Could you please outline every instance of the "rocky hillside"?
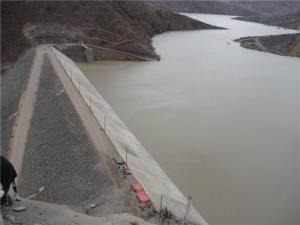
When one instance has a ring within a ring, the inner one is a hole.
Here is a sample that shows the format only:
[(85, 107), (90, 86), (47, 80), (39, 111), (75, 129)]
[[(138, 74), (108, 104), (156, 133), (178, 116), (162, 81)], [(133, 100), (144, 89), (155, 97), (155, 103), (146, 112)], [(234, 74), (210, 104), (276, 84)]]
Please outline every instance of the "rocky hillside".
[(242, 16), (265, 15), (284, 14), (293, 13), (300, 9), (300, 2), (287, 0), (288, 1), (268, 0), (261, 1), (257, 0), (253, 1), (233, 0), (227, 0), (229, 1), (221, 0), (206, 0), (202, 1), (196, 0), (178, 1), (174, 1), (147, 1), (147, 4), (154, 6), (159, 9), (164, 9), (177, 12), (194, 13), (207, 13), (214, 14), (235, 15)]
[(169, 10), (174, 12), (189, 13), (205, 13), (216, 14), (231, 15), (246, 16), (257, 15), (257, 13), (253, 10), (249, 9), (233, 4), (229, 2), (213, 1), (204, 1), (188, 0), (186, 1), (147, 1), (147, 4), (159, 9)]
[(300, 11), (297, 11), (299, 12), (289, 14), (271, 15), (254, 16), (240, 17), (235, 18), (235, 19), (252, 22), (255, 22), (269, 25), (281, 27), (292, 29), (296, 29), (300, 30)]
[(2, 28), (1, 37), (1, 48), (2, 62), (15, 61), (24, 50), (34, 45), (41, 43), (60, 43), (84, 41), (84, 42), (103, 47), (130, 52), (135, 54), (152, 58), (158, 58), (151, 44), (151, 37), (162, 32), (176, 30), (203, 29), (211, 29), (215, 27), (206, 24), (181, 15), (155, 9), (141, 2), (113, 1), (57, 1), (53, 2), (49, 1), (1, 1), (1, 24)]
[(299, 10), (300, 10), (300, 3), (299, 1), (291, 0), (268, 0), (248, 1), (243, 1), (239, 0), (241, 1), (230, 1), (229, 4), (232, 4), (239, 7), (253, 11), (261, 15), (274, 15), (285, 14), (294, 13)]
[(192, 1), (158, 1), (148, 2), (146, 3), (159, 9), (164, 9), (177, 12), (192, 13), (206, 13), (215, 14), (234, 15), (241, 16), (236, 19), (242, 20), (261, 23), (269, 25), (284, 27), (284, 28), (299, 29), (300, 21), (300, 1), (232, 1)]
[(261, 51), (268, 52), (281, 55), (289, 56), (300, 57), (300, 33), (296, 34), (289, 34), (277, 35), (273, 35), (254, 37), (246, 37), (235, 40), (240, 42), (242, 47), (253, 49)]

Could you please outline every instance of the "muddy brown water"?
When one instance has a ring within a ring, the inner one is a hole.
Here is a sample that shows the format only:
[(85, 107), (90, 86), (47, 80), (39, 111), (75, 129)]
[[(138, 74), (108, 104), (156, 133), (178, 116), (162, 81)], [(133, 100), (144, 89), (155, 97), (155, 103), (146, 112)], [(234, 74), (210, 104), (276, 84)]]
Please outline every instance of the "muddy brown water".
[(209, 224), (300, 225), (300, 155), (299, 151), (300, 125), (300, 59), (275, 55), (242, 48), (232, 40), (245, 36), (290, 33), (294, 31), (252, 23), (233, 20), (228, 16), (192, 14), (190, 16), (208, 23), (229, 28), (228, 30), (217, 30), (174, 32), (159, 35), (154, 38), (154, 46), (163, 59), (159, 62), (97, 62), (90, 64), (80, 63), (79, 66), (102, 95), (180, 189), (187, 195), (192, 195), (194, 205)]

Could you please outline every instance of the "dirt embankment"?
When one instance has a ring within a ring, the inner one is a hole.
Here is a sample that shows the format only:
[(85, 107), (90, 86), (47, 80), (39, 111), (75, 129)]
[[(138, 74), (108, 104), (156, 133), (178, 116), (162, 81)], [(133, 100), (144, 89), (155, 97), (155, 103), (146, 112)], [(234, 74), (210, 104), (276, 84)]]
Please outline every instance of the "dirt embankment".
[(276, 54), (288, 56), (300, 57), (300, 33), (296, 34), (292, 34), (274, 35), (264, 36), (250, 37), (246, 37), (238, 39), (236, 41), (240, 42), (242, 47), (253, 49), (266, 52), (270, 52)]
[[(65, 206), (43, 202), (30, 200), (23, 200), (20, 202), (16, 202), (14, 206), (15, 207), (21, 206), (26, 208), (26, 210), (22, 212), (14, 212), (12, 207), (5, 207), (3, 210), (5, 225), (36, 225), (40, 224), (51, 225), (111, 225), (131, 225), (135, 224), (140, 225), (153, 225), (145, 221), (130, 214), (125, 213), (108, 215), (104, 217), (96, 217), (90, 216), (76, 212)], [(1, 218), (0, 221), (1, 224)]]
[(160, 58), (155, 52), (151, 42), (151, 37), (166, 31), (179, 30), (208, 29), (215, 29), (216, 27), (194, 20), (185, 16), (155, 9), (141, 2), (119, 1), (58, 1), (54, 2), (48, 1), (1, 1), (1, 20), (2, 30), (1, 34), (2, 62), (15, 61), (24, 50), (39, 43), (66, 43), (82, 41), (95, 45), (127, 52), (155, 59)]

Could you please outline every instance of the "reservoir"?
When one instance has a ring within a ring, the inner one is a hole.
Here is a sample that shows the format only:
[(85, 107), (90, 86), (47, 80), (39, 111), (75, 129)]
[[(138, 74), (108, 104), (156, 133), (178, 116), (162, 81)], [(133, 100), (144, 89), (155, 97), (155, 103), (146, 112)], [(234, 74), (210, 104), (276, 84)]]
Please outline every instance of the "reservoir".
[(207, 23), (227, 28), (226, 30), (209, 30), (174, 32), (169, 32), (154, 37), (153, 44), (157, 52), (161, 57), (161, 61), (137, 62), (110, 62), (80, 63), (79, 66), (94, 86), (112, 107), (127, 126), (185, 195), (191, 195), (193, 204), (210, 225), (235, 225), (239, 224), (252, 225), (296, 225), (300, 224), (300, 89), (300, 58), (286, 57), (242, 48), (234, 39), (247, 36), (291, 33), (295, 31), (235, 20), (230, 16), (195, 14), (189, 16)]

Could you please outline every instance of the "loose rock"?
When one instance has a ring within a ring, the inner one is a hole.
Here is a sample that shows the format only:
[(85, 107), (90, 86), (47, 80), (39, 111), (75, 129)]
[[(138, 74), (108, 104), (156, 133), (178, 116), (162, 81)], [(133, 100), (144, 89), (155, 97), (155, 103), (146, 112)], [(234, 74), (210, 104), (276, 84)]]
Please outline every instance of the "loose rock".
[(21, 207), (16, 207), (12, 210), (16, 212), (21, 212), (26, 210), (26, 207), (19, 206)]

